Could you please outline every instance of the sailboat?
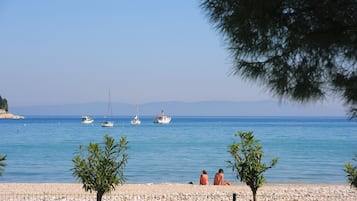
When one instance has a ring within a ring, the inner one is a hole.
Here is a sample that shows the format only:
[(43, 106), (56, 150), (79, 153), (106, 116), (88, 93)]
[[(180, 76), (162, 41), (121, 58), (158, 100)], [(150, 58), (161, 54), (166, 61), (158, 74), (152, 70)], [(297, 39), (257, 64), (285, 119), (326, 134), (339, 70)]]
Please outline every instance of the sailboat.
[[(102, 122), (101, 126), (104, 127), (113, 127), (114, 125), (114, 121), (111, 121), (110, 120)], [(109, 95), (108, 110), (108, 114), (110, 111), (110, 119), (112, 116), (112, 112), (111, 99), (110, 92), (109, 90)]]
[(113, 127), (114, 125), (114, 121), (105, 121), (103, 122), (102, 122), (101, 126), (104, 127)]
[(140, 125), (141, 123), (140, 119), (139, 119), (138, 115), (135, 115), (133, 119), (132, 119), (130, 123), (132, 124), (130, 125)]
[(132, 119), (130, 123), (132, 124), (130, 125), (140, 125), (141, 123), (141, 122), (138, 115), (138, 106), (137, 108), (137, 112), (133, 119)]

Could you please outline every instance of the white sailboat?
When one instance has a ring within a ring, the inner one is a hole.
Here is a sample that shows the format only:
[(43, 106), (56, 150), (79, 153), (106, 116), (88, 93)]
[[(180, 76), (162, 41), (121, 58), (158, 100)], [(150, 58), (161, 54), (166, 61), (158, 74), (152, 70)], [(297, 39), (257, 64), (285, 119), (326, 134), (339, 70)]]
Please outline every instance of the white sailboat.
[(101, 126), (104, 127), (113, 127), (114, 126), (114, 122), (112, 121), (104, 121), (106, 122), (102, 122)]
[[(110, 120), (109, 120), (102, 122), (101, 126), (104, 127), (113, 127), (114, 125), (114, 121)], [(108, 109), (108, 113), (110, 113), (110, 118), (112, 118), (112, 110), (111, 101), (110, 90), (109, 92), (109, 96)]]
[(132, 119), (130, 123), (132, 124), (130, 125), (140, 125), (141, 123), (140, 119), (139, 119), (138, 115), (135, 115), (133, 119)]
[(140, 125), (141, 123), (140, 118), (139, 120), (138, 110), (138, 106), (137, 108), (137, 112), (133, 119), (132, 119), (130, 123), (132, 124), (130, 125)]

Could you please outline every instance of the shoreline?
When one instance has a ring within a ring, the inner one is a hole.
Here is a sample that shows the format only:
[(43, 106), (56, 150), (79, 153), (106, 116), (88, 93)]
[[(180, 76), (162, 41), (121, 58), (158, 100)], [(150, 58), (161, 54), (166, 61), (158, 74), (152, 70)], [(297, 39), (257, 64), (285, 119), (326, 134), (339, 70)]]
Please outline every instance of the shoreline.
[(16, 115), (8, 112), (2, 111), (0, 111), (0, 119), (24, 119), (25, 117), (20, 115)]
[[(218, 200), (231, 200), (234, 192), (239, 200), (248, 200), (252, 199), (252, 194), (249, 187), (242, 183), (234, 183), (230, 186), (215, 186), (211, 184), (204, 186), (196, 184), (164, 183), (158, 184), (128, 184), (118, 185), (115, 190), (105, 196), (121, 200)], [(351, 188), (349, 184), (331, 184), (287, 183), (265, 183), (258, 191), (257, 196), (258, 200), (292, 200), (296, 201), (325, 200), (333, 201), (342, 200), (357, 200), (357, 189)], [(7, 200), (5, 196), (10, 196), (12, 200), (22, 200), (16, 196), (26, 195), (28, 197), (34, 197), (38, 200), (40, 196), (50, 196), (59, 195), (67, 200), (75, 196), (76, 200), (80, 200), (86, 196), (95, 196), (95, 193), (84, 192), (81, 183), (0, 183), (0, 200)], [(52, 200), (48, 198), (45, 200)]]

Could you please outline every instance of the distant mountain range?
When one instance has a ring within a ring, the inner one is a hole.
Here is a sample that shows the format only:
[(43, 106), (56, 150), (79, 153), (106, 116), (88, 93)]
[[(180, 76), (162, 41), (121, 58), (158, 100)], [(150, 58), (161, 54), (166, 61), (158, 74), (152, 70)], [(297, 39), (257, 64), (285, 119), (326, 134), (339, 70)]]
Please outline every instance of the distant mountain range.
[[(172, 116), (346, 116), (345, 109), (342, 105), (335, 104), (333, 105), (323, 104), (309, 104), (305, 105), (291, 104), (286, 103), (282, 104), (276, 101), (244, 101), (240, 102), (226, 101), (213, 101), (191, 102), (180, 102), (170, 101), (168, 102), (158, 102), (142, 104), (138, 106), (140, 115), (145, 116), (150, 115), (150, 116), (158, 114), (162, 110)], [(14, 107), (10, 108), (10, 112), (20, 115), (103, 115), (107, 115), (107, 103), (103, 102), (99, 102), (95, 103), (77, 104), (53, 105), (29, 106)], [(135, 114), (137, 110), (137, 106), (134, 104), (122, 103), (112, 103), (113, 115), (127, 115), (131, 116)]]

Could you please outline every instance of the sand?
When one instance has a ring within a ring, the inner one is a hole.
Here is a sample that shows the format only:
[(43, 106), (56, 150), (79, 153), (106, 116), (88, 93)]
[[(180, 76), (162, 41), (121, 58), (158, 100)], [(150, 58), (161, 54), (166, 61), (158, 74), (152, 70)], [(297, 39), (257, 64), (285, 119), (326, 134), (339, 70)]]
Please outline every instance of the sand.
[[(252, 200), (252, 195), (249, 187), (241, 183), (228, 186), (216, 186), (210, 185), (206, 186), (202, 186), (195, 184), (171, 184), (126, 184), (117, 186), (116, 190), (104, 195), (103, 200), (183, 200), (192, 201), (205, 200), (209, 201), (218, 200), (225, 201), (233, 200), (233, 194), (236, 193), (236, 200)], [(347, 184), (264, 184), (258, 191), (257, 199), (260, 200), (309, 201), (334, 201), (341, 200), (348, 201), (357, 201), (357, 189), (351, 187)], [(4, 201), (43, 200), (59, 200), (66, 201), (95, 200), (95, 193), (89, 193), (84, 191), (81, 184), (77, 183), (0, 183), (0, 200)]]

